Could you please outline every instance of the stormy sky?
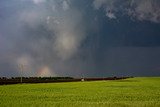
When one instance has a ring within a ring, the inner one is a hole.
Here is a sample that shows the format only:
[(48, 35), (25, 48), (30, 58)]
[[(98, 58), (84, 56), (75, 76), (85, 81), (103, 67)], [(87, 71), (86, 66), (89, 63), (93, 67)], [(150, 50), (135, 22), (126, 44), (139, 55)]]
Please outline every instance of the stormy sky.
[[(7, 77), (24, 75), (22, 76), (63, 76), (86, 77), (96, 77), (119, 76), (160, 76), (160, 0), (0, 0), (0, 76), (7, 76)], [(19, 65), (24, 65), (23, 74), (20, 71)]]

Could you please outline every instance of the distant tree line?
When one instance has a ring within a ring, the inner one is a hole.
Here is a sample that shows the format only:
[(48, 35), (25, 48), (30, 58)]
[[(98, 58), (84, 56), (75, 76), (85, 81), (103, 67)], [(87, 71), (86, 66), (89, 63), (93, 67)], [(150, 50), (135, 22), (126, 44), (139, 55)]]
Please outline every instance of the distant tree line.
[(0, 80), (11, 80), (22, 79), (20, 78), (24, 79), (28, 79), (41, 80), (62, 80), (71, 79), (75, 79), (72, 77), (13, 77), (9, 78), (5, 77), (0, 77)]
[(5, 77), (0, 77), (0, 85), (6, 84), (10, 84), (25, 83), (47, 83), (62, 82), (69, 82), (84, 81), (92, 81), (107, 80), (117, 80), (131, 78), (133, 77), (114, 77), (98, 78), (81, 78), (65, 77), (13, 77), (9, 78)]

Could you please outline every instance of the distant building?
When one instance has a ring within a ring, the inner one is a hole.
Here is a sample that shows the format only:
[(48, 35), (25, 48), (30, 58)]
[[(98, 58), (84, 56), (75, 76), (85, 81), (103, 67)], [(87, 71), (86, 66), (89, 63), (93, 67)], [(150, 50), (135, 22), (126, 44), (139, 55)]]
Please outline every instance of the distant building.
[(80, 80), (83, 82), (86, 80), (83, 78)]

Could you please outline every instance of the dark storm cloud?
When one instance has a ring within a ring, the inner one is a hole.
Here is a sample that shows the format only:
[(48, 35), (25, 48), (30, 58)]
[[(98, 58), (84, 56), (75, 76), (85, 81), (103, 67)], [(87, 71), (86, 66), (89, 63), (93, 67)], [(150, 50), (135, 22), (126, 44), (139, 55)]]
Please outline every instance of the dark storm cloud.
[[(36, 75), (36, 72), (41, 71), (47, 72), (41, 74), (46, 74), (46, 76), (52, 75), (56, 75), (56, 71), (59, 71), (58, 74), (67, 70), (67, 64), (65, 63), (72, 61), (72, 59), (79, 50), (81, 44), (85, 37), (84, 27), (81, 26), (85, 24), (82, 18), (83, 16), (80, 11), (75, 8), (71, 6), (71, 2), (67, 0), (57, 0), (53, 1), (39, 0), (31, 0), (29, 1), (25, 0), (21, 0), (16, 3), (11, 1), (9, 2), (4, 2), (5, 5), (1, 7), (5, 10), (4, 19), (2, 19), (1, 30), (1, 38), (6, 41), (0, 46), (3, 48), (9, 48), (7, 52), (8, 52), (8, 56), (12, 56), (10, 60), (8, 60), (8, 64), (12, 63), (14, 67), (15, 66), (22, 63), (27, 66), (27, 70), (26, 75)], [(2, 56), (6, 56), (5, 52)], [(21, 6), (19, 2), (22, 2)], [(9, 68), (14, 69), (15, 68)]]
[[(159, 47), (110, 47), (103, 49), (99, 55), (100, 57), (96, 60), (97, 64), (97, 71), (101, 72), (99, 73), (101, 74), (106, 74), (110, 76), (118, 75), (125, 76), (131, 75), (142, 76), (156, 76), (160, 75), (159, 68), (160, 64), (159, 59), (160, 61), (160, 57), (158, 57), (160, 53), (159, 49), (160, 49)], [(102, 76), (104, 75), (100, 75)]]
[[(160, 30), (159, 9), (159, 1), (155, 0), (140, 0), (142, 1), (132, 0), (127, 1), (123, 0), (92, 0), (94, 1), (86, 0), (19, 0), (15, 1), (11, 0), (1, 0), (0, 3), (0, 76), (19, 76), (20, 74), (18, 67), (19, 64), (24, 64), (25, 66), (23, 75), (26, 76), (97, 76), (130, 75), (134, 75), (138, 76), (142, 75), (159, 75), (159, 57), (160, 36), (159, 28)], [(123, 5), (118, 6), (119, 3)]]

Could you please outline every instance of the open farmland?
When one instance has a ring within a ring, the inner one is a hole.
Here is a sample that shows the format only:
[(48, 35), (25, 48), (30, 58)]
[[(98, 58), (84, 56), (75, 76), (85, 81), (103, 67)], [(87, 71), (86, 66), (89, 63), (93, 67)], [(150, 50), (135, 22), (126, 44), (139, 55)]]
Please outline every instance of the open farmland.
[(57, 83), (51, 83), (29, 84), (24, 84), (8, 85), (4, 85), (0, 86), (0, 107), (5, 107), (32, 106), (36, 106), (38, 107), (42, 106), (54, 107), (52, 106), (67, 107), (73, 106), (84, 107), (107, 107), (105, 106), (114, 107), (125, 107), (129, 106), (138, 107), (160, 107), (160, 78), (156, 77), (152, 78), (151, 77), (149, 78), (132, 78), (121, 80), (100, 81), (80, 82)]

